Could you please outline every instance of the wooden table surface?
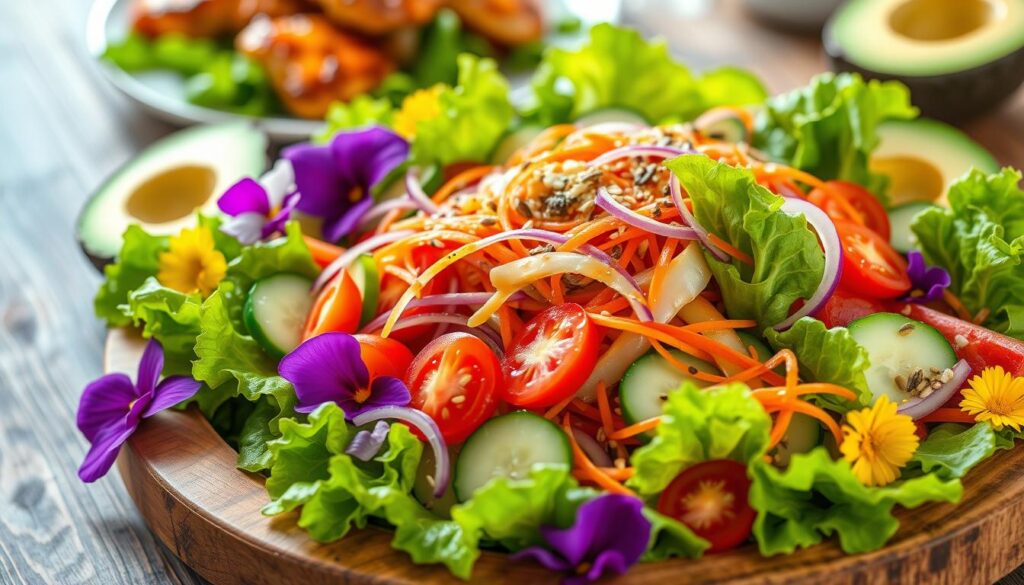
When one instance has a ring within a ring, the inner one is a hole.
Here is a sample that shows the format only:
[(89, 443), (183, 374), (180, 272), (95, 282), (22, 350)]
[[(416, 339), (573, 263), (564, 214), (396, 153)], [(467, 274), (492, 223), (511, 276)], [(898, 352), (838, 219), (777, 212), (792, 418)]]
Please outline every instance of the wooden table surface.
[[(88, 446), (73, 425), (79, 392), (88, 381), (100, 375), (104, 328), (92, 314), (91, 299), (100, 278), (78, 249), (73, 236), (74, 220), (86, 197), (108, 173), (171, 128), (146, 117), (104, 83), (84, 47), (84, 26), (89, 0), (5, 0), (0, 3), (0, 215), (0, 499), (0, 583), (100, 583), (104, 584), (201, 583), (200, 579), (155, 541), (134, 509), (118, 477), (109, 476), (88, 487), (80, 483), (75, 472)], [(629, 0), (624, 18), (647, 32), (668, 36), (676, 53), (698, 68), (731, 62), (754, 69), (775, 92), (799, 85), (825, 66), (815, 37), (793, 37), (763, 28), (745, 17), (734, 0)], [(967, 131), (996, 154), (1001, 163), (1024, 168), (1024, 91), (998, 111), (965, 127)], [(1024, 570), (1019, 569), (1004, 582), (1024, 585)], [(662, 8), (671, 3), (677, 9), (668, 15)]]

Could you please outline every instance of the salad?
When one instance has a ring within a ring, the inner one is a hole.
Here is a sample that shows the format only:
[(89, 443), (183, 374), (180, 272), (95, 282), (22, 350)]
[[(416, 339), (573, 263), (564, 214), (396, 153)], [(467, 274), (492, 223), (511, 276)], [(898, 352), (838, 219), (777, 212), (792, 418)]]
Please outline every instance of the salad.
[(107, 46), (102, 57), (126, 71), (170, 71), (184, 78), (187, 101), (198, 105), (255, 116), (284, 112), (303, 118), (322, 120), (334, 101), (348, 102), (367, 93), (397, 101), (417, 89), (455, 81), (455, 58), (461, 51), (499, 59), (512, 71), (534, 66), (544, 45), (546, 28), (550, 28), (548, 40), (575, 32), (581, 26), (578, 18), (546, 23), (539, 5), (531, 0), (406, 0), (397, 2), (320, 0), (132, 0), (130, 32)]
[[(394, 528), (394, 545), (417, 563), (439, 563), (466, 579), (482, 549), (508, 551), (517, 562), (541, 564), (576, 583), (624, 572), (634, 563), (748, 547), (764, 555), (784, 554), (834, 538), (848, 554), (881, 548), (900, 526), (893, 509), (961, 499), (963, 475), (999, 449), (1012, 448), (1024, 422), (1024, 319), (1020, 172), (970, 172), (951, 185), (947, 207), (931, 207), (903, 223), (889, 220), (885, 179), (868, 165), (879, 123), (917, 116), (904, 86), (826, 74), (789, 93), (769, 98), (753, 76), (730, 67), (696, 76), (634, 32), (601, 24), (579, 50), (550, 49), (539, 64), (528, 105), (515, 109), (493, 61), (460, 57), (458, 82), (395, 106), (342, 105), (318, 140), (289, 147), (264, 175), (235, 183), (218, 201), (222, 212), (167, 238), (130, 227), (95, 299), (96, 312), (111, 326), (139, 326), (149, 341), (136, 378), (108, 374), (85, 388), (77, 422), (92, 446), (79, 473), (85, 482), (106, 474), (120, 447), (143, 419), (167, 408), (198, 408), (238, 453), (238, 468), (266, 476), (267, 516), (299, 510), (298, 523), (315, 541), (333, 541), (372, 522)], [(889, 245), (892, 230), (906, 230), (914, 248), (904, 255)]]

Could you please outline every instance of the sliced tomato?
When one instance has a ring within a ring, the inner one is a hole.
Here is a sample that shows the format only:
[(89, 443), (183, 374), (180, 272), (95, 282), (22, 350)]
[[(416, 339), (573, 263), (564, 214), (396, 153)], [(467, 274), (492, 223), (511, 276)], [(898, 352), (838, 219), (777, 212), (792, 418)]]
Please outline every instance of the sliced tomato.
[(503, 399), (514, 405), (526, 408), (541, 408), (553, 405), (574, 394), (590, 375), (596, 363), (600, 338), (599, 330), (589, 319), (583, 307), (573, 302), (548, 308), (530, 321), (510, 346), (502, 363), (504, 378)]
[(890, 246), (888, 242), (875, 232), (863, 226), (843, 220), (834, 220), (843, 248), (843, 273), (839, 284), (848, 291), (867, 298), (884, 299), (892, 299), (906, 294), (911, 288), (906, 262), (903, 257)]
[(497, 385), (501, 379), (501, 366), (497, 357), (487, 344), (475, 336), (461, 332), (443, 335), (430, 343), (416, 356), (406, 376), (406, 382), (412, 394), (411, 406), (431, 416), (438, 425), (446, 442), (450, 444), (461, 443), (478, 427), (494, 414), (498, 402)]
[(863, 187), (854, 183), (845, 181), (830, 181), (822, 188), (814, 189), (808, 196), (808, 200), (823, 210), (834, 220), (840, 220), (849, 221), (864, 226), (878, 234), (885, 240), (889, 240), (891, 230), (888, 215), (884, 207), (878, 199)]
[(884, 304), (876, 300), (863, 298), (840, 289), (836, 289), (827, 302), (813, 315), (829, 327), (844, 327), (854, 320), (869, 315), (890, 310)]
[(303, 340), (328, 332), (337, 332), (352, 333), (357, 330), (362, 310), (362, 301), (358, 288), (353, 280), (346, 272), (342, 271), (326, 285), (316, 300), (307, 318), (303, 331)]
[(380, 376), (390, 376), (403, 379), (414, 358), (413, 354), (403, 343), (391, 338), (383, 338), (377, 335), (361, 334), (355, 334), (355, 338), (360, 344), (361, 358), (368, 368), (370, 379)]
[(660, 512), (678, 520), (690, 528), (695, 534), (711, 543), (707, 552), (715, 552), (731, 549), (744, 542), (749, 537), (756, 514), (748, 502), (748, 494), (751, 483), (747, 476), (746, 466), (733, 460), (712, 460), (696, 464), (686, 469), (674, 479), (660, 496), (657, 507)]

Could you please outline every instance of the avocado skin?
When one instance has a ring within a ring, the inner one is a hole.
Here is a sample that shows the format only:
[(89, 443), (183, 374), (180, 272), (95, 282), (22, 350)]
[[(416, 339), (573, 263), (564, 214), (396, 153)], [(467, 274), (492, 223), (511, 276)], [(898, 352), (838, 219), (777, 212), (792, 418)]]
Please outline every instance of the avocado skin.
[(923, 115), (952, 123), (962, 122), (989, 113), (1001, 102), (1014, 93), (1024, 80), (1024, 47), (993, 61), (977, 67), (947, 74), (928, 76), (912, 76), (885, 74), (866, 69), (846, 59), (844, 50), (836, 40), (830, 23), (823, 31), (823, 47), (832, 69), (838, 72), (858, 73), (865, 78), (883, 81), (894, 80), (904, 83), (910, 89), (912, 103), (921, 109)]
[(79, 247), (82, 252), (101, 275), (104, 274), (105, 267), (113, 262), (115, 258), (99, 256), (90, 252), (84, 242), (80, 239), (76, 237), (76, 241)]

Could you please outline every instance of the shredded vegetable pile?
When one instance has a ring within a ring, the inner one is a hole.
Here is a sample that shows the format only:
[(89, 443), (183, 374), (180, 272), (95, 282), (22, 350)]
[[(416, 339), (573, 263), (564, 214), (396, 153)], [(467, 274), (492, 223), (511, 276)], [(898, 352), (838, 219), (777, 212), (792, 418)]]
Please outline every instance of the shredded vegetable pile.
[[(89, 482), (108, 472), (121, 445), (149, 417), (166, 408), (198, 408), (239, 455), (238, 468), (265, 475), (269, 516), (298, 510), (298, 524), (317, 541), (334, 541), (372, 521), (394, 527), (394, 545), (417, 563), (438, 563), (465, 579), (483, 548), (508, 552), (510, 563), (535, 562), (579, 581), (622, 573), (636, 562), (691, 557), (755, 544), (761, 555), (790, 553), (834, 537), (848, 554), (881, 548), (900, 527), (894, 509), (960, 500), (962, 476), (1000, 449), (1012, 448), (1024, 425), (1023, 241), (1020, 172), (970, 170), (947, 190), (948, 207), (918, 201), (911, 214), (886, 199), (886, 179), (868, 165), (879, 125), (916, 116), (904, 87), (849, 75), (816, 77), (808, 87), (766, 100), (750, 75), (729, 68), (694, 78), (663, 49), (626, 30), (599, 26), (581, 50), (550, 50), (534, 80), (531, 107), (514, 108), (494, 63), (463, 58), (458, 82), (369, 117), (347, 109), (321, 141), (289, 146), (264, 175), (239, 181), (219, 198), (220, 213), (167, 238), (131, 226), (95, 300), (96, 311), (111, 326), (138, 326), (149, 340), (136, 382), (115, 373), (90, 384), (83, 395), (78, 426), (92, 446), (79, 473)], [(584, 64), (595, 64), (604, 77), (575, 75)]]

